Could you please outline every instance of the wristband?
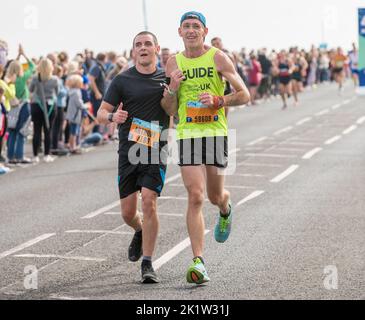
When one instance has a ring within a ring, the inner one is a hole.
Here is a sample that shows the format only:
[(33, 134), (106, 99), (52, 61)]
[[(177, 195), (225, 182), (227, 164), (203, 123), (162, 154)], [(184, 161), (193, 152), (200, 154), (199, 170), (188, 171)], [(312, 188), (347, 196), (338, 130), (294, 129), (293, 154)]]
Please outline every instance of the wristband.
[(219, 109), (223, 107), (225, 103), (224, 98), (225, 97), (218, 96), (214, 96), (213, 99), (213, 105), (214, 109)]
[(177, 91), (175, 91), (169, 88), (171, 87), (167, 86), (166, 85), (166, 89), (169, 95), (171, 96), (175, 96), (176, 92)]
[(175, 95), (177, 91), (175, 91), (171, 89), (170, 88), (168, 84), (164, 83), (162, 83), (161, 86), (165, 88), (165, 89), (170, 96), (175, 96)]
[(108, 120), (110, 123), (114, 123), (113, 122), (114, 113), (109, 113), (107, 119), (108, 117)]

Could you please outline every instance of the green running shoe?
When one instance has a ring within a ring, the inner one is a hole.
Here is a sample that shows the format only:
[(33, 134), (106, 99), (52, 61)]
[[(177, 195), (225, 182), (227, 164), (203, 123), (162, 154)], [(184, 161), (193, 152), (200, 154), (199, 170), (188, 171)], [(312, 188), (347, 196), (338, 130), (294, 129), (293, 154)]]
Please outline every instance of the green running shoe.
[(233, 213), (232, 204), (230, 200), (229, 205), (229, 215), (226, 217), (222, 217), (222, 216), (221, 212), (219, 215), (219, 219), (215, 229), (215, 238), (217, 242), (222, 243), (226, 242), (230, 236), (231, 230), (232, 221)]
[(201, 260), (202, 259), (196, 258), (193, 260), (194, 262), (189, 268), (187, 274), (187, 279), (188, 283), (194, 283), (199, 285), (205, 283), (209, 282), (210, 280), (204, 265)]

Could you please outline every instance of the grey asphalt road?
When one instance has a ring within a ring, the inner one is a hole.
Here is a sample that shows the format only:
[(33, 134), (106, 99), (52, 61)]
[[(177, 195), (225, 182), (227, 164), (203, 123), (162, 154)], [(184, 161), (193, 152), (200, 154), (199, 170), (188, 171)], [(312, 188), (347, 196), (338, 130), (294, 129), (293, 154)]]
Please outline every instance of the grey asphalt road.
[(0, 299), (116, 299), (129, 300), (280, 299), (365, 299), (365, 289), (365, 98), (357, 97), (349, 82), (341, 97), (333, 84), (302, 93), (299, 107), (292, 106), (286, 111), (282, 111), (280, 100), (276, 99), (255, 107), (238, 108), (230, 113), (230, 128), (235, 129), (236, 145), (231, 145), (231, 162), (237, 164), (234, 173), (227, 176), (226, 183), (235, 205), (233, 232), (228, 242), (222, 245), (215, 242), (213, 233), (218, 211), (207, 202), (204, 209), (207, 233), (205, 256), (207, 268), (212, 281), (208, 285), (196, 287), (186, 283), (185, 273), (191, 261), (192, 255), (185, 223), (186, 195), (177, 165), (170, 165), (168, 172), (168, 182), (159, 203), (161, 225), (155, 260), (161, 280), (159, 285), (143, 286), (139, 284), (140, 264), (128, 263), (127, 248), (132, 236), (131, 230), (123, 224), (119, 212), (117, 186), (117, 144), (108, 144), (79, 156), (58, 159), (53, 163), (17, 168), (11, 173), (0, 177)]

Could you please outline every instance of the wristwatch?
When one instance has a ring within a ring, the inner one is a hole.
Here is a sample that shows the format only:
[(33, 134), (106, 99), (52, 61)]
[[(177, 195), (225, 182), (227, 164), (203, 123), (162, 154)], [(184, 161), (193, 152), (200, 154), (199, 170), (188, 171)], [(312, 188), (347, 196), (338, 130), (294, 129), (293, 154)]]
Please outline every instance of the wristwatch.
[(108, 116), (108, 120), (111, 124), (113, 121), (113, 119), (114, 113), (109, 113)]

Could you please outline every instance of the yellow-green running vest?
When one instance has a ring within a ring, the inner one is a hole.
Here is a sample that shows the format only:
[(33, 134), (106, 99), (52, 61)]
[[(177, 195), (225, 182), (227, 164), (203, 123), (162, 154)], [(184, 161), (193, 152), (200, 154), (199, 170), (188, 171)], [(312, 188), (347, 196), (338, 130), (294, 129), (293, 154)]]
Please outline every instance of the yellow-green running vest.
[(203, 93), (209, 93), (216, 96), (223, 96), (225, 89), (225, 83), (219, 75), (214, 62), (214, 57), (218, 49), (212, 47), (205, 54), (197, 58), (186, 58), (182, 53), (176, 54), (176, 59), (178, 67), (183, 73), (186, 79), (182, 82), (178, 93), (179, 109), (179, 123), (177, 127), (177, 140), (196, 138), (224, 136), (228, 136), (228, 127), (224, 107), (217, 111), (211, 109), (199, 102), (199, 95)]

